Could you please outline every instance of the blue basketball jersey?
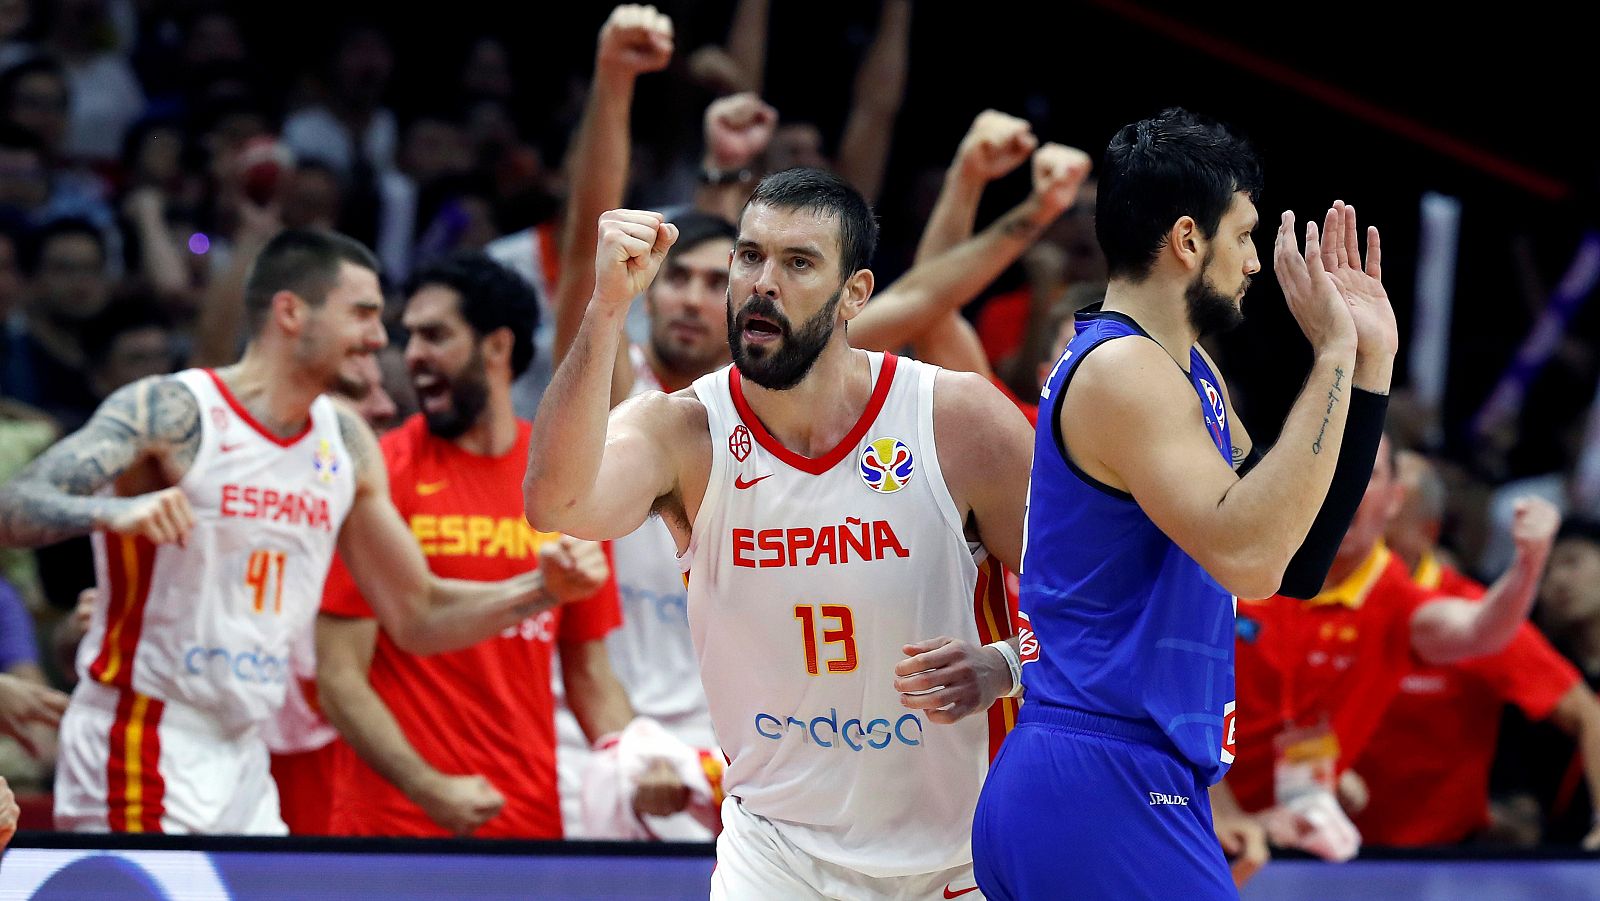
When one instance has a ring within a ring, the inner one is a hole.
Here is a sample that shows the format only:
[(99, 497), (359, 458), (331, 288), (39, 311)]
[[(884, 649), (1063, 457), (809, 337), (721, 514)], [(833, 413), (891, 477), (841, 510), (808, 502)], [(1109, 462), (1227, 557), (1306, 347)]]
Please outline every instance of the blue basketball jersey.
[[(1155, 728), (1208, 785), (1222, 778), (1233, 758), (1234, 660), (1234, 597), (1151, 521), (1131, 495), (1094, 480), (1069, 459), (1059, 430), (1057, 408), (1075, 370), (1096, 347), (1115, 338), (1149, 338), (1132, 319), (1114, 312), (1080, 314), (1076, 333), (1042, 391), (1026, 521), (1020, 603), (1038, 640), (1038, 659), (1024, 667), (1025, 705), (1045, 705)], [(1218, 452), (1228, 461), (1231, 447), (1228, 417), (1217, 379), (1196, 348), (1190, 354), (1188, 376)]]

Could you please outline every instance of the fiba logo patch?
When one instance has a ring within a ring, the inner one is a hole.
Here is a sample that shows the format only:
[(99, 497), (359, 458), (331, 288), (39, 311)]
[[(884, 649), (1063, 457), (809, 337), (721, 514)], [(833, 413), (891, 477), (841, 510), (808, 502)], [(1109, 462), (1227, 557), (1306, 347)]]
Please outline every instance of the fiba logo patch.
[(728, 441), (729, 451), (737, 461), (742, 462), (746, 460), (752, 450), (752, 438), (749, 430), (745, 425), (739, 424), (730, 434)]
[(313, 460), (314, 469), (319, 479), (325, 484), (331, 484), (339, 471), (339, 462), (332, 450), (331, 443), (326, 439), (322, 439), (319, 444)]
[(1223, 431), (1226, 427), (1226, 411), (1222, 396), (1218, 390), (1209, 381), (1202, 377), (1198, 379), (1201, 388), (1206, 402), (1206, 422), (1216, 441), (1221, 447)]
[(914, 471), (914, 460), (911, 450), (904, 442), (892, 437), (874, 439), (863, 448), (860, 455), (860, 473), (865, 484), (874, 491), (881, 493), (893, 493), (904, 487), (910, 480)]

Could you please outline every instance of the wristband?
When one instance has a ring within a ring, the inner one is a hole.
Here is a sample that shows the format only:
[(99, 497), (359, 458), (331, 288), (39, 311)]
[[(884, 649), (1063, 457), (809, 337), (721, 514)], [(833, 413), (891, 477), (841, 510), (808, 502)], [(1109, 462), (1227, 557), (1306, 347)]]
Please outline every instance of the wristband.
[(1021, 676), (1021, 661), (1016, 650), (1007, 639), (990, 643), (987, 647), (996, 649), (1005, 659), (1011, 675), (1011, 689), (1000, 696), (1006, 698), (1014, 698), (1020, 695), (1022, 687)]
[(703, 166), (699, 173), (699, 180), (702, 184), (712, 186), (720, 186), (743, 183), (752, 180), (754, 175), (751, 169), (744, 167), (733, 169), (720, 169), (710, 166)]

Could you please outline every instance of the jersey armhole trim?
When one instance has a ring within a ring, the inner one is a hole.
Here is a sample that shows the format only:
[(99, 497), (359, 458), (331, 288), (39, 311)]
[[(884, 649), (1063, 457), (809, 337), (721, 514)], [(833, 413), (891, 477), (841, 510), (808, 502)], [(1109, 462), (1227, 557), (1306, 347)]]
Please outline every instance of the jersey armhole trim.
[(689, 536), (686, 546), (676, 557), (679, 570), (687, 577), (703, 533), (703, 520), (707, 515), (706, 511), (720, 504), (727, 472), (727, 464), (717, 445), (717, 437), (723, 426), (715, 404), (703, 396), (706, 388), (714, 396), (719, 390), (726, 391), (729, 367), (699, 379), (691, 386), (698, 401), (706, 411), (708, 431), (711, 439), (711, 457), (708, 479), (699, 508), (689, 523)]
[[(928, 462), (929, 488), (946, 523), (958, 540), (964, 543), (968, 541), (964, 524), (944, 476), (939, 458), (936, 437), (936, 396), (939, 367), (926, 364), (918, 367), (917, 380), (913, 386), (916, 392), (918, 440), (922, 446), (931, 450), (927, 455)], [(988, 554), (984, 548), (974, 559), (980, 562)]]
[(1071, 473), (1086, 485), (1115, 499), (1130, 502), (1136, 502), (1132, 494), (1108, 485), (1096, 479), (1080, 468), (1066, 449), (1061, 427), (1061, 408), (1064, 403), (1069, 383), (1084, 359), (1096, 349), (1113, 340), (1132, 335), (1118, 335), (1105, 338), (1092, 344), (1086, 349), (1080, 352), (1063, 374), (1058, 388), (1053, 392), (1055, 399), (1048, 411), (1054, 448)]

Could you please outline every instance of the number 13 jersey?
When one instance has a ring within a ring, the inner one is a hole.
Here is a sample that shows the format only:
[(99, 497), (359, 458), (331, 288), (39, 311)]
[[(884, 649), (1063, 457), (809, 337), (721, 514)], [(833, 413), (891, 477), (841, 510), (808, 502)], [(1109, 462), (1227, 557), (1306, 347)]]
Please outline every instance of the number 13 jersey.
[(796, 846), (814, 857), (878, 878), (932, 872), (969, 863), (971, 818), (989, 761), (1015, 716), (1014, 701), (1004, 700), (951, 726), (932, 723), (923, 712), (903, 707), (892, 681), (905, 644), (941, 636), (982, 644), (1009, 636), (1011, 623), (999, 567), (965, 538), (961, 517), (941, 472), (933, 430), (935, 366), (869, 353), (874, 389), (858, 423), (830, 453), (812, 459), (790, 451), (769, 434), (746, 402), (738, 371), (730, 366), (698, 379), (693, 388), (707, 410), (713, 456), (709, 482), (681, 563), (687, 573), (690, 627), (717, 739), (730, 761), (723, 786), (747, 811), (766, 818)]

